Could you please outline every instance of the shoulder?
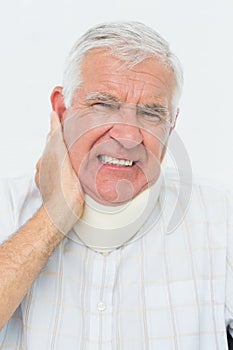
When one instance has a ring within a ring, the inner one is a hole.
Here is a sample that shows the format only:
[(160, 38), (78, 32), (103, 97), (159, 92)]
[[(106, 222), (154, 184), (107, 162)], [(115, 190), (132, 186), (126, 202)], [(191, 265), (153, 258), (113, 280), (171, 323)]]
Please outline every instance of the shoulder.
[(41, 198), (40, 193), (35, 183), (33, 174), (25, 174), (21, 176), (4, 178), (0, 178), (0, 196), (1, 200), (0, 213), (0, 241), (5, 240), (11, 234), (17, 230), (22, 224), (34, 214), (35, 210), (39, 207), (39, 203), (41, 203)]
[(29, 198), (38, 196), (39, 192), (34, 180), (34, 176), (31, 174), (23, 174), (25, 175), (15, 177), (1, 178), (0, 179), (0, 191), (1, 199), (18, 208)]
[(231, 197), (232, 193), (228, 189), (222, 185), (211, 179), (188, 172), (184, 170), (179, 172), (173, 168), (167, 168), (164, 174), (166, 188), (170, 191), (176, 192), (178, 194), (183, 189), (190, 191), (190, 199), (195, 199), (195, 196), (199, 196), (205, 201), (209, 201), (217, 199), (226, 199), (226, 197)]
[(213, 226), (219, 225), (220, 222), (225, 226), (227, 222), (232, 215), (231, 204), (233, 202), (231, 193), (227, 189), (211, 180), (186, 172), (185, 170), (179, 173), (174, 169), (169, 169), (166, 169), (164, 177), (165, 181), (165, 202), (170, 209), (170, 217), (175, 215), (176, 218), (179, 217), (179, 222), (183, 221), (184, 218), (189, 224), (193, 224), (195, 222), (207, 222)]

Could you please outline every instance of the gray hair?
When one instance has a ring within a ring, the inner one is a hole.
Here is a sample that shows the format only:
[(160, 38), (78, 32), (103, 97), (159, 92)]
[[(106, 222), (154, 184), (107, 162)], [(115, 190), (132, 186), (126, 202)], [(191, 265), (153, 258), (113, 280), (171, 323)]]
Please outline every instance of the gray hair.
[(97, 48), (107, 49), (112, 55), (124, 61), (128, 67), (132, 67), (149, 57), (155, 56), (159, 58), (172, 69), (176, 83), (176, 87), (173, 96), (172, 107), (173, 105), (173, 113), (176, 110), (183, 86), (183, 74), (180, 62), (176, 56), (171, 51), (168, 42), (161, 37), (158, 33), (151, 28), (141, 23), (132, 21), (134, 22), (113, 22), (100, 24), (93, 27), (86, 32), (74, 45), (66, 62), (63, 81), (63, 95), (66, 107), (70, 107), (76, 90), (82, 81), (81, 72), (81, 67), (82, 61), (87, 53), (91, 50)]

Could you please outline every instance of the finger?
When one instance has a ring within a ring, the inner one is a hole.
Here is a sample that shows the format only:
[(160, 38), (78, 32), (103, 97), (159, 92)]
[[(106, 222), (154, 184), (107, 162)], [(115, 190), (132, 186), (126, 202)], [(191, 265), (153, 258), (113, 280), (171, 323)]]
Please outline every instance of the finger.
[(38, 188), (40, 188), (39, 183), (39, 178), (40, 170), (41, 166), (42, 158), (40, 158), (37, 163), (36, 166), (35, 182)]
[(52, 111), (50, 115), (50, 130), (46, 137), (46, 144), (48, 144), (48, 142), (49, 142), (52, 135), (56, 130), (58, 130), (59, 126), (61, 129), (61, 126), (59, 118), (56, 112), (54, 111)]
[(49, 140), (51, 135), (51, 132), (49, 132), (46, 137), (46, 142), (47, 144)]
[(38, 189), (40, 189), (39, 177), (39, 173), (38, 171), (35, 175), (35, 182)]
[(42, 158), (39, 158), (38, 162), (37, 162), (36, 167), (37, 173), (39, 171), (41, 166)]
[(60, 120), (58, 114), (54, 111), (51, 112), (51, 117), (50, 122), (51, 132), (55, 132), (54, 131), (58, 129), (56, 128), (61, 128), (61, 125)]

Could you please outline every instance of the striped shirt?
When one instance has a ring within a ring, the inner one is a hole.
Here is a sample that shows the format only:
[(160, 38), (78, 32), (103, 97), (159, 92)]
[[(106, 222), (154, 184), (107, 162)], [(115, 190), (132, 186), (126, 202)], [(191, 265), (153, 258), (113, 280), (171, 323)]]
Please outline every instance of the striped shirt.
[[(233, 327), (233, 227), (229, 196), (225, 192), (205, 185), (193, 184), (191, 200), (187, 212), (179, 226), (168, 235), (166, 230), (172, 211), (177, 200), (179, 184), (175, 176), (169, 175), (166, 180), (166, 184), (161, 190), (161, 195), (152, 214), (141, 230), (131, 241), (108, 254), (102, 254), (85, 247), (72, 232), (63, 240), (39, 275), (19, 307), (0, 333), (0, 349), (35, 350), (157, 350), (222, 350), (227, 349), (226, 327)], [(0, 219), (1, 242), (5, 239), (35, 213), (41, 204), (41, 197), (33, 181), (26, 178), (11, 179), (0, 182), (0, 192), (2, 204)], [(161, 198), (165, 198), (165, 203), (162, 210)], [(181, 210), (183, 204), (181, 198), (179, 204)], [(157, 219), (161, 210), (161, 216)]]

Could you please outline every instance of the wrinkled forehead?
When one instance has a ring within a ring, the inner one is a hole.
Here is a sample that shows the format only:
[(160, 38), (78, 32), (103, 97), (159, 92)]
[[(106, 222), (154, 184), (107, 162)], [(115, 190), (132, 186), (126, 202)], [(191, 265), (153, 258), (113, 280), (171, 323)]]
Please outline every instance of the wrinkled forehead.
[(111, 94), (123, 102), (136, 103), (141, 99), (143, 99), (145, 103), (153, 102), (154, 98), (163, 99), (168, 101), (172, 99), (174, 89), (176, 84), (173, 72), (166, 62), (162, 61), (161, 58), (155, 56), (146, 58), (141, 62), (134, 64), (127, 62), (112, 55), (109, 51), (101, 49), (93, 49), (87, 53), (82, 62), (81, 67), (81, 87), (84, 94), (97, 91)]

